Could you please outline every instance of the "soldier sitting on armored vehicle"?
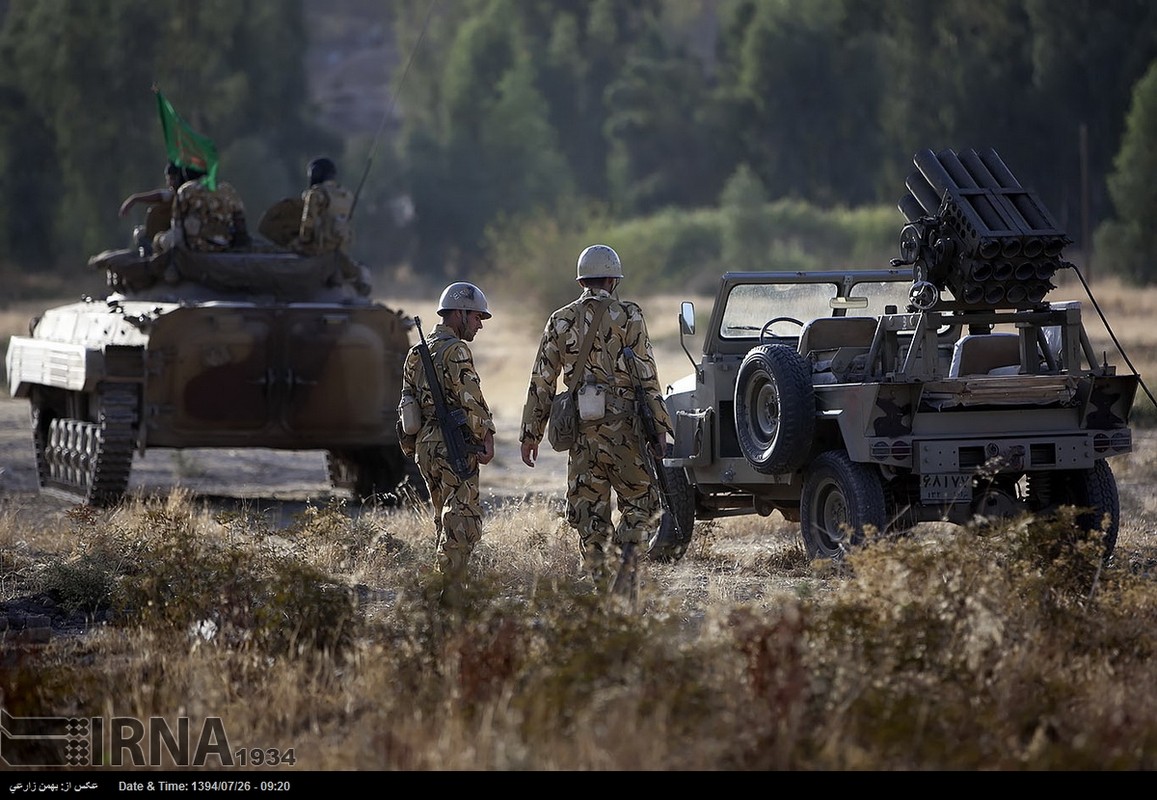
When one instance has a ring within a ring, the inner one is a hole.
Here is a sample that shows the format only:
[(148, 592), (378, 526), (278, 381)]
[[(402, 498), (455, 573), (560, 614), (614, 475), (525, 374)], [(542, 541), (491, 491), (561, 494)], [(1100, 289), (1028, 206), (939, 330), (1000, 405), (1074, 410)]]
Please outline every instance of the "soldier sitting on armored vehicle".
[[(117, 291), (133, 293), (148, 291), (168, 297), (178, 294), (224, 292), (231, 296), (261, 294), (268, 297), (346, 300), (369, 297), (372, 289), (369, 268), (348, 256), (348, 211), (353, 203), (331, 203), (330, 208), (345, 208), (343, 225), (323, 224), (324, 234), (314, 239), (327, 245), (311, 253), (294, 246), (303, 223), (303, 198), (311, 192), (277, 202), (261, 218), (257, 236), (249, 236), (244, 205), (234, 188), (221, 181), (213, 192), (205, 184), (205, 173), (185, 167), (169, 213), (165, 213), (162, 190), (129, 196), (121, 208), (155, 198), (143, 230), (137, 225), (130, 249), (107, 250), (89, 259), (89, 265), (107, 271), (109, 286)], [(322, 183), (333, 197), (349, 193), (335, 184), (332, 164)], [(340, 237), (332, 232), (346, 230)]]
[(352, 286), (359, 296), (367, 297), (372, 290), (369, 268), (349, 256), (353, 235), (350, 219), (354, 204), (354, 193), (336, 183), (336, 166), (330, 159), (322, 157), (309, 161), (307, 175), (310, 185), (300, 196), (285, 198), (273, 204), (263, 215), (258, 226), (259, 234), (274, 245), (308, 258), (324, 257), (333, 260), (337, 266), (332, 279)]
[(145, 224), (134, 229), (134, 242), (145, 256), (151, 254), (165, 231), (170, 229), (174, 201), (183, 179), (182, 169), (171, 161), (167, 161), (165, 169), (166, 186), (151, 191), (134, 193), (124, 200), (119, 211), (120, 217), (126, 217), (136, 204), (148, 204)]
[(354, 203), (354, 193), (338, 183), (336, 166), (330, 158), (318, 157), (309, 162), (307, 169), (309, 186), (302, 194), (302, 210), (298, 234), (291, 243), (292, 250), (304, 255), (317, 255), (323, 253), (337, 251), (348, 255), (353, 236), (350, 219)]
[(231, 248), (247, 246), (250, 242), (247, 226), (244, 205), (237, 191), (227, 182), (219, 182), (213, 191), (205, 183), (206, 173), (190, 167), (185, 167), (185, 181), (178, 190), (173, 217), (173, 237), (166, 244), (197, 251), (220, 252)]

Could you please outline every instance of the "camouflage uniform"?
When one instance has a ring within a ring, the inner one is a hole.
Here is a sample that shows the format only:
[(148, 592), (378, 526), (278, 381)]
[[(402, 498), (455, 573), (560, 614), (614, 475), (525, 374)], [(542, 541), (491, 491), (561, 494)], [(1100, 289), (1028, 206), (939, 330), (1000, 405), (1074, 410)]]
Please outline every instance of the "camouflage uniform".
[(185, 181), (178, 191), (175, 206), (175, 218), (180, 224), (178, 235), (188, 249), (202, 251), (224, 251), (233, 245), (235, 214), (244, 215), (245, 210), (239, 194), (229, 183), (218, 182), (216, 191), (210, 191), (200, 179)]
[(314, 185), (302, 193), (303, 209), (299, 233), (294, 245), (295, 251), (307, 255), (314, 255), (335, 251), (348, 255), (353, 237), (350, 221), (354, 198), (353, 192), (341, 186), (335, 180), (327, 180), (320, 184)]
[(610, 298), (583, 375), (606, 387), (607, 409), (602, 421), (580, 422), (579, 435), (568, 457), (567, 521), (578, 530), (584, 569), (602, 589), (610, 578), (606, 555), (612, 540), (612, 488), (616, 494), (621, 519), (613, 538), (618, 545), (646, 543), (649, 531), (658, 525), (660, 506), (658, 491), (647, 467), (652, 458), (642, 444), (642, 427), (636, 410), (633, 372), (622, 351), (629, 346), (636, 355), (636, 369), (657, 424), (671, 436), (671, 422), (662, 399), (653, 354), (642, 311), (636, 303), (615, 299), (607, 291), (587, 289), (573, 302), (551, 313), (542, 336), (522, 415), (520, 440), (542, 441), (559, 377), (573, 388), (578, 352), (599, 300)]
[[(470, 554), (482, 535), (478, 469), (474, 454), (468, 454), (473, 470), (466, 479), (459, 478), (448, 461), (441, 428), (435, 413), (433, 397), (428, 384), (419, 351), (415, 345), (408, 353), (403, 370), (402, 393), (409, 392), (417, 399), (422, 415), (422, 427), (413, 442), (403, 440), (403, 451), (416, 460), (428, 487), (434, 511), (433, 517), (438, 544), (438, 569), (446, 578), (459, 582), (464, 580)], [(439, 324), (425, 337), (435, 369), (440, 375), (447, 406), (465, 409), (469, 428), (476, 442), (482, 442), (488, 432), (496, 431), (491, 412), (483, 396), (470, 349), (447, 325)]]

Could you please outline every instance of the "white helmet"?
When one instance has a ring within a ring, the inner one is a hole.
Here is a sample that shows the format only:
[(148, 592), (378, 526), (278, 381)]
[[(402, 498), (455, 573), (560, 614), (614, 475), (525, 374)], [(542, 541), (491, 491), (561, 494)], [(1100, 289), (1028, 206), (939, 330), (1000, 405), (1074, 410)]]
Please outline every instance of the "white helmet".
[(588, 247), (581, 252), (578, 258), (576, 280), (591, 278), (611, 277), (620, 279), (624, 277), (621, 262), (615, 250), (606, 245), (597, 244)]
[(463, 310), (480, 312), (483, 319), (491, 318), (486, 298), (482, 290), (472, 283), (464, 282), (456, 282), (447, 286), (441, 294), (437, 311), (440, 315), (447, 311), (459, 309)]

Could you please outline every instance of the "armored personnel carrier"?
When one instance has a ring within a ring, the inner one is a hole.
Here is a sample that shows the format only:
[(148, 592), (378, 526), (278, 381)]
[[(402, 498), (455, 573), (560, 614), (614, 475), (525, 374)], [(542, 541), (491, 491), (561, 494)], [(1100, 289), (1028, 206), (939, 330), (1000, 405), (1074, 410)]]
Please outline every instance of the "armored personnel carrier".
[(363, 268), (340, 254), (301, 257), (278, 243), (280, 223), (293, 220), (292, 201), (284, 201), (264, 216), (252, 246), (213, 254), (179, 249), (150, 256), (146, 246), (152, 230), (142, 231), (141, 247), (103, 252), (89, 260), (90, 267), (106, 271), (110, 294), (46, 310), (31, 322), (29, 335), (13, 337), (6, 355), (7, 372), (11, 395), (30, 400), (33, 445), (41, 488), (95, 506), (114, 506), (126, 493), (134, 455), (160, 448), (260, 448), (327, 451), (331, 483), (360, 499), (398, 495), (409, 485), (419, 496), (425, 489), (412, 461), (401, 452), (395, 427), (403, 362), (410, 344), (411, 318), (370, 299)]
[[(669, 511), (648, 550), (658, 560), (679, 559), (690, 542), (695, 519), (777, 512), (800, 524), (805, 549), (811, 557), (838, 558), (868, 533), (909, 529), (920, 522), (941, 520), (960, 524), (1077, 507), (1081, 526), (1101, 532), (1107, 557), (1115, 546), (1121, 508), (1109, 460), (1133, 450), (1129, 418), (1141, 376), (1118, 370), (1107, 353), (1091, 346), (1080, 301), (1049, 302), (1056, 271), (1075, 267), (1060, 258), (1069, 241), (1034, 193), (1023, 188), (993, 149), (918, 153), (898, 207), (904, 217), (897, 257), (889, 268), (786, 272), (730, 272), (723, 274), (692, 373), (672, 384), (665, 398), (675, 426), (673, 448), (664, 462)], [(690, 336), (696, 328), (695, 310), (689, 302), (681, 308), (681, 332)]]

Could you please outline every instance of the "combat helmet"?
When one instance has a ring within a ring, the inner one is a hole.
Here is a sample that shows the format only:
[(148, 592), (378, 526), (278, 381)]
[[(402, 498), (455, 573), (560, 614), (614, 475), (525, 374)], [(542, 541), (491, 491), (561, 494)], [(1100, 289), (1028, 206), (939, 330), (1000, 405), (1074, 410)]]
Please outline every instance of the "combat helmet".
[(475, 311), (481, 314), (482, 319), (489, 319), (492, 315), (489, 311), (486, 297), (480, 288), (470, 282), (456, 282), (447, 286), (441, 294), (437, 311), (438, 315), (444, 315), (447, 311), (456, 310)]
[(609, 277), (619, 279), (624, 278), (621, 262), (615, 250), (606, 245), (596, 244), (588, 247), (581, 252), (577, 260), (576, 280)]

